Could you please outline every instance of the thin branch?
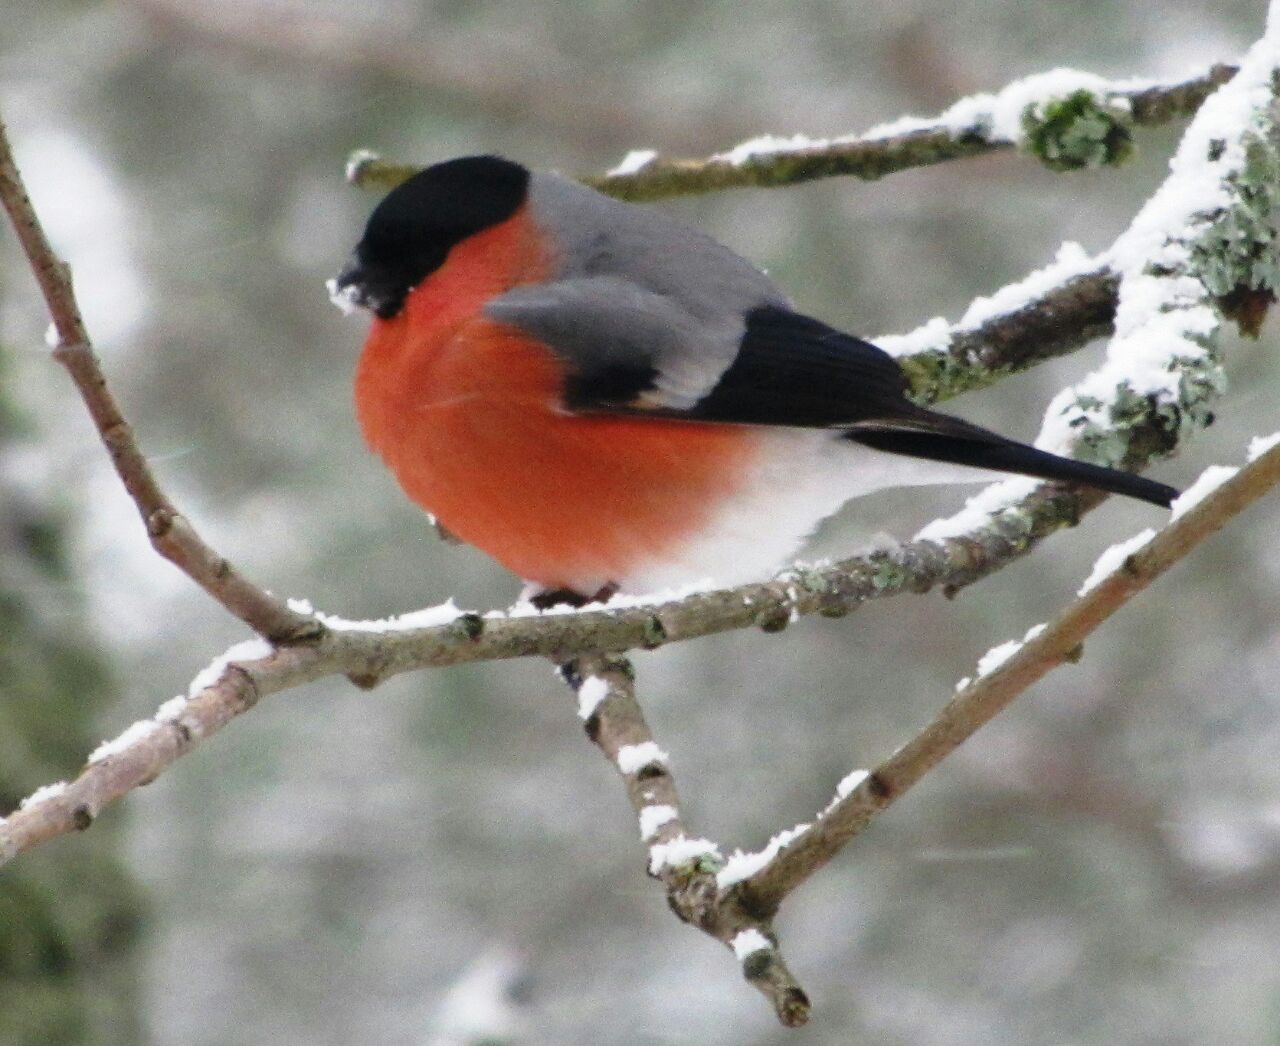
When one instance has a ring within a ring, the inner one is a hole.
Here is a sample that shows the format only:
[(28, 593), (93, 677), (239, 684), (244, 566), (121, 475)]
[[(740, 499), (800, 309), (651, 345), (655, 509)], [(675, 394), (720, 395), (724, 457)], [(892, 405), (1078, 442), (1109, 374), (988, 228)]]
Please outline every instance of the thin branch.
[(780, 1022), (790, 1028), (807, 1023), (811, 1004), (781, 956), (770, 921), (747, 911), (737, 904), (724, 904), (715, 877), (724, 860), (713, 842), (688, 835), (666, 754), (656, 744), (635, 695), (634, 669), (625, 659), (588, 655), (566, 664), (561, 670), (578, 695), (586, 732), (622, 777), (639, 822), (642, 840), (648, 845), (648, 872), (663, 883), (671, 909), (682, 921), (694, 925), (735, 952), (747, 980), (769, 1000)]
[(816, 825), (785, 847), (766, 867), (738, 887), (753, 908), (772, 913), (784, 897), (825, 864), (936, 765), (1054, 667), (1077, 660), (1080, 646), (1097, 628), (1147, 586), (1243, 510), (1280, 484), (1280, 446), (1272, 448), (1129, 556), (1111, 574), (1064, 609), (1044, 630), (1022, 643), (1016, 653), (997, 668), (960, 690), (927, 727), (882, 763), (854, 790), (833, 805)]
[[(761, 872), (720, 894), (706, 892), (695, 912), (708, 912), (713, 927), (728, 908), (743, 927), (766, 926), (780, 900), (827, 861), (932, 767), (1053, 667), (1070, 660), (1085, 637), (1153, 580), (1280, 481), (1280, 447), (1273, 447), (1123, 563), (1120, 569), (1074, 603), (1046, 630), (1024, 644), (1010, 660), (957, 695), (932, 724), (829, 809), (815, 827), (799, 834)], [(436, 633), (435, 664), (471, 659), (459, 655), (474, 639), (477, 617), (462, 614), (452, 624), (405, 631), (329, 630), (316, 643), (278, 648), (262, 656), (235, 656), (234, 650), (216, 662), (208, 682), (193, 684), (192, 696), (133, 727), (88, 764), (74, 781), (44, 790), (0, 823), (0, 865), (58, 836), (87, 828), (104, 807), (152, 780), (183, 755), (265, 697), (329, 675), (400, 671), (415, 667), (387, 646), (397, 635), (420, 643), (427, 633)], [(653, 741), (634, 702), (626, 672), (614, 662), (593, 661), (577, 671), (577, 686), (592, 676), (604, 676), (607, 694), (594, 699), (587, 721), (604, 753), (616, 764), (622, 746)], [(564, 623), (570, 631), (583, 624), (638, 613), (593, 611), (491, 620), (489, 625), (525, 633), (506, 656), (551, 652), (537, 644), (538, 630), (526, 626)], [(655, 775), (655, 786), (646, 789), (641, 764), (628, 780), (628, 793), (638, 813), (656, 800), (677, 810), (677, 818), (654, 834), (654, 842), (672, 842), (683, 824), (670, 775)], [(791, 983), (784, 967), (758, 962), (745, 970), (755, 983), (762, 969), (768, 983)], [(696, 877), (705, 892), (707, 871)], [(561, 650), (570, 643), (567, 635), (560, 635)], [(578, 640), (588, 650), (594, 640)], [(485, 656), (501, 656), (491, 647)]]
[[(1167, 412), (1174, 435), (1208, 422), (1207, 403), (1223, 384), (1216, 350), (1223, 319), (1221, 296), (1237, 287), (1275, 292), (1274, 259), (1252, 240), (1244, 251), (1231, 248), (1236, 229), (1247, 222), (1273, 229), (1280, 131), (1275, 70), (1278, 55), (1268, 39), (1252, 47), (1237, 79), (1202, 107), (1180, 144), (1170, 174), (1113, 247), (1120, 279), (1115, 336), (1102, 369), (1059, 395), (1045, 420), (1048, 443), (1101, 433), (1111, 442), (1137, 413), (1146, 425), (1152, 412)], [(765, 912), (772, 912), (785, 895), (827, 861), (882, 810), (1037, 679), (1075, 655), (1085, 637), (1177, 559), (1280, 481), (1280, 448), (1273, 447), (1180, 519), (1178, 515), (1160, 535), (1144, 533), (1138, 541), (1117, 546), (1122, 565), (1104, 580), (1091, 577), (1074, 603), (1047, 629), (1034, 629), (1001, 655), (1002, 667), (980, 666), (978, 682), (966, 685), (930, 726), (892, 756), (851, 793), (832, 804), (815, 828), (799, 834), (740, 889)], [(947, 523), (924, 532), (946, 533)]]
[(1012, 304), (996, 309), (971, 309), (955, 324), (938, 319), (904, 335), (885, 335), (873, 339), (875, 343), (896, 355), (908, 379), (914, 400), (925, 405), (991, 386), (1003, 378), (1075, 351), (1113, 332), (1119, 279), (1104, 259), (1093, 258), (1062, 264), (1057, 262), (995, 292), (990, 299), (978, 299), (975, 305), (1012, 299)]
[(191, 696), (165, 705), (155, 718), (137, 723), (122, 735), (98, 750), (73, 782), (42, 788), (6, 819), (0, 820), (0, 864), (57, 836), (87, 829), (105, 807), (135, 788), (151, 783), (169, 765), (269, 694), (294, 687), (330, 673), (308, 654), (313, 648), (306, 646), (287, 646), (272, 650), (262, 641), (251, 641), (253, 646), (233, 648), (192, 684)]
[[(1172, 84), (1115, 85), (1079, 73), (1077, 85), (1047, 77), (1039, 96), (1016, 83), (998, 94), (963, 100), (947, 113), (933, 120), (901, 121), (885, 129), (826, 140), (761, 138), (706, 158), (665, 160), (652, 153), (633, 171), (624, 160), (623, 170), (581, 179), (604, 193), (632, 201), (644, 201), (744, 187), (777, 187), (840, 175), (874, 180), (895, 172), (1015, 148), (1018, 133), (994, 129), (1001, 106), (1016, 105), (1015, 122), (1028, 106), (1064, 100), (1077, 90), (1085, 89), (1115, 110), (1116, 121), (1142, 126), (1160, 125), (1193, 113), (1208, 95), (1234, 75), (1236, 67), (1219, 63), (1200, 76)], [(350, 168), (353, 185), (386, 192), (422, 168), (367, 156)]]
[(775, 634), (800, 615), (844, 616), (867, 601), (910, 592), (925, 593), (938, 586), (953, 592), (1007, 565), (1102, 499), (1102, 494), (1068, 492), (1047, 484), (970, 532), (948, 538), (920, 540), (827, 565), (794, 568), (767, 582), (677, 596), (666, 602), (615, 600), (616, 606), (540, 613), (525, 607), (482, 615), (447, 605), (380, 622), (350, 622), (318, 614), (325, 628), (314, 641), (279, 648), (268, 656), (234, 660), (226, 670), (251, 678), (254, 699), (246, 701), (237, 685), (229, 694), (212, 687), (196, 687), (199, 714), (180, 744), (164, 743), (171, 715), (143, 721), (138, 739), (119, 744), (108, 761), (111, 771), (92, 761), (54, 801), (20, 809), (0, 823), (0, 864), (57, 835), (84, 828), (76, 810), (96, 812), (154, 778), (204, 738), (266, 696), (327, 676), (342, 675), (370, 686), (393, 675), (425, 668), (478, 661), (540, 656), (562, 663), (577, 656), (645, 649), (751, 626)]
[(228, 561), (207, 545), (189, 522), (162, 491), (107, 383), (82, 321), (68, 268), (53, 252), (27, 194), (11, 150), (4, 124), (0, 121), (0, 197), (46, 300), (57, 336), (54, 357), (68, 370), (80, 393), (123, 484), (134, 501), (155, 549), (190, 577), (224, 607), (258, 633), (276, 642), (294, 642), (316, 636), (318, 627), (314, 619), (292, 612), (286, 605), (243, 577)]

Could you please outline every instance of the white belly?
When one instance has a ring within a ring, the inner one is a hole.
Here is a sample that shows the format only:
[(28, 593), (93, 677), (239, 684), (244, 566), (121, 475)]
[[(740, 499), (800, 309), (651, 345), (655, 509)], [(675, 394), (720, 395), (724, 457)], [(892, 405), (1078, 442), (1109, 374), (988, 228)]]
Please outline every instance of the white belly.
[(626, 577), (616, 579), (622, 592), (641, 593), (673, 588), (699, 581), (710, 581), (718, 587), (764, 580), (791, 560), (818, 525), (850, 499), (887, 488), (938, 484), (990, 482), (993, 472), (922, 460), (873, 450), (834, 436), (830, 431), (779, 429), (766, 435), (763, 451), (739, 494), (723, 503), (704, 528), (660, 559), (640, 563)]

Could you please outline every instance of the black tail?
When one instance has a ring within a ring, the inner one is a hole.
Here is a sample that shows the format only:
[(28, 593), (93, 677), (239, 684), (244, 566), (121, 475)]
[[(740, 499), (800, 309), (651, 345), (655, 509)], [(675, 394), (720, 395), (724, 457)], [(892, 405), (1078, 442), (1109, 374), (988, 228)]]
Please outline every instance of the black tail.
[(921, 409), (899, 419), (861, 423), (849, 429), (846, 438), (874, 449), (920, 458), (1086, 486), (1142, 500), (1167, 508), (1179, 493), (1175, 488), (1132, 474), (1055, 455), (1009, 439), (958, 419)]

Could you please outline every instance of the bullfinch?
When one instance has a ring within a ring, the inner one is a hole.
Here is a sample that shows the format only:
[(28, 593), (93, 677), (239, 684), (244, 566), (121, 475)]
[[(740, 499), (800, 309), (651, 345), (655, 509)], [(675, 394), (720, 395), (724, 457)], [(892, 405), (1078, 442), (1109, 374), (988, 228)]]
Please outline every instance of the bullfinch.
[(484, 551), (539, 590), (587, 599), (618, 591), (645, 592), (706, 579), (727, 585), (762, 579), (792, 556), (816, 525), (850, 499), (889, 487), (989, 480), (992, 473), (1013, 473), (1106, 490), (1168, 507), (1176, 490), (1145, 478), (1054, 455), (908, 401), (903, 371), (887, 352), (792, 309), (787, 297), (757, 268), (707, 235), (652, 209), (617, 201), (580, 184), (494, 156), (471, 156), (431, 165), (393, 190), (375, 207), (350, 263), (328, 287), (337, 304), (369, 309), (373, 320), (356, 373), (355, 398), (362, 433), (412, 499), (457, 538)]

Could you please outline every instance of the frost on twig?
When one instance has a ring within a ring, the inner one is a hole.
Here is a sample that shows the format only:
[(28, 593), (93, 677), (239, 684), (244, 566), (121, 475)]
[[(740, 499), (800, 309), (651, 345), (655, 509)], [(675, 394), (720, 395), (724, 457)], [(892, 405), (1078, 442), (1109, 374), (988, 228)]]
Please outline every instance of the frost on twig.
[(742, 900), (752, 911), (773, 912), (786, 896), (831, 859), (878, 815), (992, 718), (1056, 666), (1076, 660), (1082, 643), (1093, 631), (1165, 571), (1248, 506), (1280, 485), (1280, 447), (1271, 447), (1180, 517), (1109, 565), (1109, 571), (1050, 622), (1033, 628), (1023, 639), (994, 649), (974, 677), (964, 681), (958, 692), (924, 729), (871, 772), (856, 771), (816, 822), (786, 840), (771, 859), (737, 885)]
[[(1232, 66), (1218, 65), (1202, 74), (1174, 84), (1145, 81), (1110, 82), (1091, 74), (1061, 69), (1012, 83), (999, 92), (960, 99), (938, 118), (907, 118), (863, 132), (826, 139), (764, 135), (703, 159), (666, 160), (652, 150), (634, 150), (605, 176), (583, 178), (586, 183), (620, 199), (643, 201), (749, 186), (773, 187), (836, 176), (876, 179), (901, 170), (1022, 146), (1053, 167), (1071, 168), (1121, 162), (1129, 152), (1132, 125), (1157, 125), (1191, 114), (1214, 89), (1234, 74)], [(414, 165), (385, 161), (361, 151), (361, 162), (349, 166), (349, 181), (362, 188), (387, 191), (421, 169)]]
[[(1264, 174), (1277, 169), (1276, 76), (1280, 66), (1280, 25), (1251, 49), (1236, 79), (1207, 102), (1189, 128), (1171, 164), (1171, 174), (1112, 249), (1111, 258), (1120, 280), (1116, 330), (1104, 367), (1054, 399), (1039, 443), (1059, 452), (1083, 445), (1103, 464), (1128, 465), (1142, 445), (1134, 436), (1154, 431), (1172, 443), (1209, 419), (1207, 403), (1224, 387), (1215, 342), (1221, 324), (1223, 292), (1238, 286), (1273, 294), (1279, 271), (1272, 205), (1280, 186)], [(1161, 532), (1145, 532), (1104, 559), (1074, 601), (1053, 623), (1031, 629), (1023, 639), (992, 650), (936, 719), (827, 811), (817, 825), (799, 834), (739, 887), (759, 910), (772, 911), (785, 895), (825, 863), (882, 810), (1024, 690), (1058, 664), (1074, 659), (1085, 637), (1164, 570), (1246, 506), (1280, 483), (1280, 448), (1259, 444), (1243, 471), (1210, 470)], [(1015, 518), (1028, 507), (1028, 481), (1008, 480), (979, 495), (961, 515), (925, 527), (918, 539), (944, 541), (972, 531), (983, 519)], [(1266, 231), (1250, 250), (1231, 250), (1223, 261), (1224, 230), (1250, 221)]]
[(810, 1003), (784, 962), (768, 919), (742, 909), (734, 895), (723, 891), (717, 877), (728, 866), (717, 845), (708, 839), (691, 836), (686, 829), (667, 755), (655, 742), (636, 697), (634, 670), (626, 659), (588, 655), (566, 663), (560, 671), (578, 694), (580, 710), (588, 709), (584, 724), (588, 735), (622, 776), (630, 802), (638, 818), (641, 838), (648, 846), (647, 872), (664, 885), (670, 907), (681, 920), (697, 927), (733, 950), (747, 980), (769, 999), (781, 1023), (791, 1028), (808, 1022)]
[[(1170, 452), (1183, 437), (1212, 420), (1211, 403), (1226, 387), (1217, 349), (1226, 293), (1238, 286), (1271, 294), (1279, 274), (1275, 230), (1257, 236), (1250, 251), (1224, 250), (1225, 231), (1245, 224), (1268, 229), (1280, 184), (1266, 175), (1280, 165), (1270, 76), (1278, 61), (1274, 43), (1265, 38), (1250, 51), (1237, 77), (1208, 100), (1194, 118), (1171, 163), (1171, 174), (1105, 256), (1118, 281), (1115, 331), (1104, 366), (1062, 392), (1051, 402), (1037, 446), (1062, 454), (1073, 454), (1103, 465), (1131, 469)], [(972, 532), (985, 518), (1015, 527), (1037, 508), (1029, 481), (1013, 478), (981, 492), (956, 516), (930, 524), (917, 535), (918, 540), (938, 540)]]

